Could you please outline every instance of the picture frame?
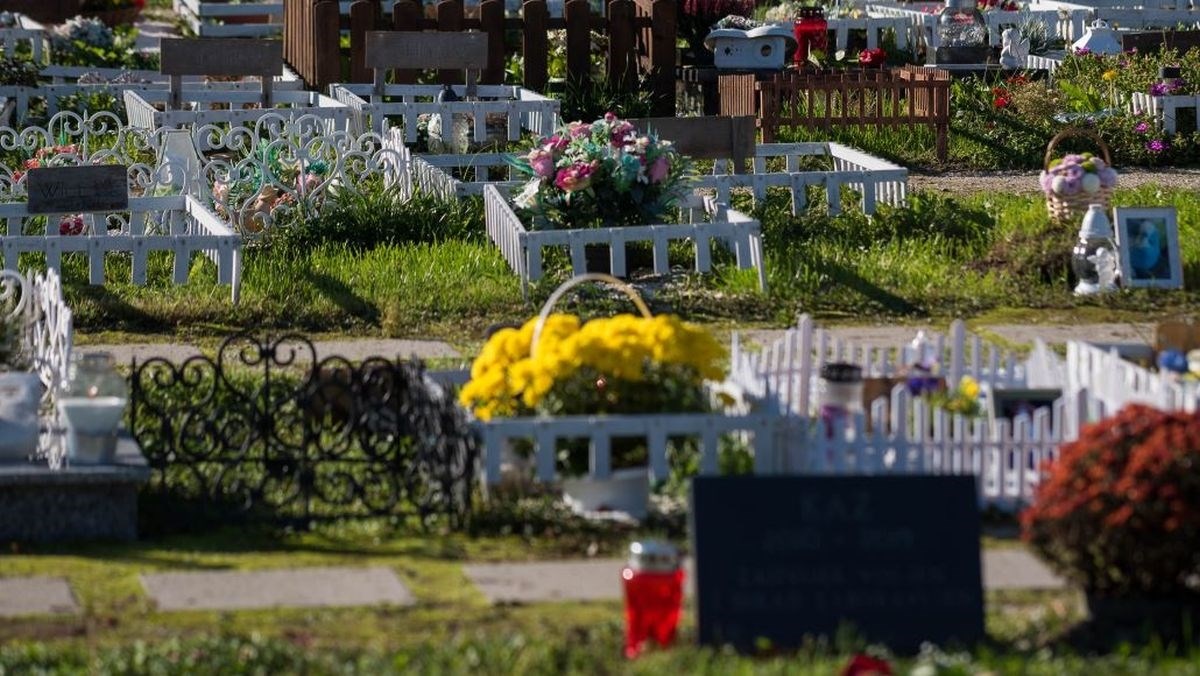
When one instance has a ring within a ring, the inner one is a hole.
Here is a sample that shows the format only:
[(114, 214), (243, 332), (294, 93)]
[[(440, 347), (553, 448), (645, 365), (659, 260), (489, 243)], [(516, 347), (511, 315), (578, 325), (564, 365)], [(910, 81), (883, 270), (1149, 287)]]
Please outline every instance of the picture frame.
[(1152, 288), (1175, 289), (1183, 288), (1183, 275), (1176, 208), (1172, 207), (1116, 207), (1113, 212), (1123, 285), (1128, 288)]
[(1032, 417), (1034, 411), (1043, 408), (1049, 408), (1053, 414), (1053, 404), (1064, 395), (1061, 388), (1029, 388), (1027, 389), (992, 389), (989, 393), (990, 404), (991, 408), (989, 413), (993, 421), (1004, 419), (1011, 421), (1022, 413), (1027, 413)]

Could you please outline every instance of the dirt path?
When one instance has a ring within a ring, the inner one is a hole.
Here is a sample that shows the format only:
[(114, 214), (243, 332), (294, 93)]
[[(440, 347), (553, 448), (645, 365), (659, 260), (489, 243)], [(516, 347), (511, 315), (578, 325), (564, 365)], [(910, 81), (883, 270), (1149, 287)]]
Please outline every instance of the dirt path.
[[(909, 188), (953, 194), (968, 194), (986, 192), (1023, 193), (1036, 193), (1040, 191), (1037, 178), (1039, 172), (1011, 171), (979, 172), (967, 172), (957, 171), (945, 174), (925, 173), (910, 171)], [(1163, 169), (1157, 170), (1129, 169), (1120, 171), (1119, 187), (1137, 187), (1148, 184), (1169, 187), (1192, 189), (1200, 189), (1200, 169)]]

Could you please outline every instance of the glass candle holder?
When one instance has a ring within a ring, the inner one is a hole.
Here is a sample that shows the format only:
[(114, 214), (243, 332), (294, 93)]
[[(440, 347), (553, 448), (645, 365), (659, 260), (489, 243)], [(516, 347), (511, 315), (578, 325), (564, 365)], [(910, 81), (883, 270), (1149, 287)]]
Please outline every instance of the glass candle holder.
[(800, 7), (800, 18), (794, 23), (794, 36), (797, 44), (794, 61), (797, 66), (801, 66), (806, 63), (812, 50), (826, 52), (828, 43), (828, 24), (821, 7)]

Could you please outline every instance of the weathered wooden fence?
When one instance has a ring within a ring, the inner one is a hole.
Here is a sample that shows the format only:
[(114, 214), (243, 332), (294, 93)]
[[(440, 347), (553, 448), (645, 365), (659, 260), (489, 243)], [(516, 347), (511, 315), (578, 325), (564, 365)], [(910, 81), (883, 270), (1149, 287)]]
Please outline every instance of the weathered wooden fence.
[[(503, 84), (506, 58), (514, 50), (523, 56), (523, 87), (543, 93), (549, 82), (549, 54), (551, 50), (549, 31), (565, 30), (567, 71), (573, 78), (588, 79), (591, 68), (592, 33), (607, 35), (606, 74), (609, 80), (633, 92), (645, 84), (656, 96), (659, 114), (674, 114), (676, 11), (675, 0), (608, 0), (604, 17), (591, 12), (588, 0), (567, 0), (562, 18), (551, 17), (545, 0), (529, 0), (523, 4), (519, 17), (505, 17), (504, 0), (483, 0), (469, 17), (460, 0), (442, 0), (434, 6), (434, 17), (428, 17), (420, 0), (399, 0), (393, 5), (390, 17), (384, 15), (376, 1), (356, 0), (350, 7), (348, 52), (340, 48), (341, 21), (336, 0), (284, 0), (284, 57), (309, 85), (322, 89), (336, 82), (372, 82), (372, 72), (366, 62), (366, 32), (378, 30), (417, 31), (479, 31), (489, 34), (488, 63), (479, 81), (483, 84)], [(400, 69), (393, 72), (393, 83), (415, 84), (418, 72)], [(441, 70), (438, 80), (448, 83), (461, 83), (462, 73)], [(519, 34), (519, 48), (512, 50), (505, 41), (506, 32)], [(343, 73), (343, 56), (348, 57), (348, 72)]]
[(781, 127), (829, 128), (835, 126), (900, 126), (911, 127), (930, 126), (936, 134), (936, 151), (939, 160), (945, 160), (948, 146), (951, 77), (947, 72), (909, 65), (890, 70), (863, 69), (829, 73), (782, 73), (760, 82), (754, 74), (720, 76), (721, 115), (756, 115), (763, 142), (774, 142)]

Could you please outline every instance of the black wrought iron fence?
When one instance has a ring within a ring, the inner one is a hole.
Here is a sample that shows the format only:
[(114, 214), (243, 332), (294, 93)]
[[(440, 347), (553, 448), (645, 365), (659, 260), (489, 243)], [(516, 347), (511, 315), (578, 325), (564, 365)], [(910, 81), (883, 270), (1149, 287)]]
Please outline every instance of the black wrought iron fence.
[(214, 358), (196, 355), (177, 364), (157, 357), (132, 365), (130, 427), (154, 472), (149, 490), (233, 510), (254, 519), (306, 526), (318, 521), (362, 517), (417, 517), (424, 524), (441, 517), (453, 527), (462, 527), (469, 516), (478, 444), (460, 408), (436, 386), (429, 384), (420, 363), (373, 357), (357, 364), (336, 356), (318, 360), (314, 344), (301, 335), (262, 337), (246, 332), (226, 339)]

